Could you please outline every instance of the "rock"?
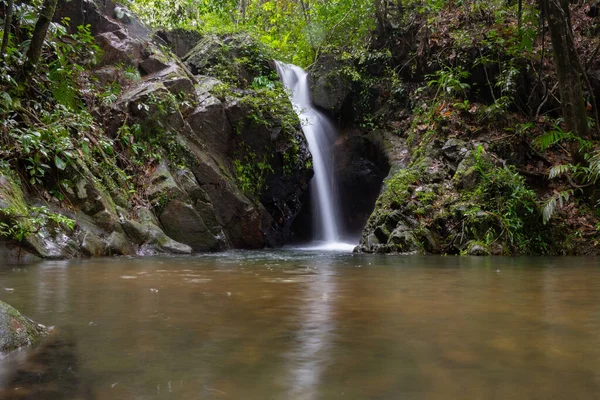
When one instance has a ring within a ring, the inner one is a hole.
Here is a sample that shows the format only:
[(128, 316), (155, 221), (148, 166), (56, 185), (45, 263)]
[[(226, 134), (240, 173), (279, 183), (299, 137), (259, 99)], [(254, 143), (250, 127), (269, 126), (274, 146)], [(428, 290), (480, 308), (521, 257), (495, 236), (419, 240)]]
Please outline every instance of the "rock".
[(147, 58), (143, 60), (138, 64), (143, 73), (147, 75), (153, 74), (166, 69), (170, 66), (169, 62), (162, 57), (156, 55), (152, 55)]
[(177, 242), (167, 236), (159, 227), (149, 223), (144, 224), (131, 220), (125, 220), (123, 223), (123, 228), (130, 239), (135, 243), (142, 246), (138, 250), (138, 255), (143, 255), (148, 253), (149, 249), (153, 249), (153, 253), (191, 254), (193, 250), (190, 246)]
[(468, 255), (477, 256), (487, 256), (491, 255), (489, 248), (485, 245), (481, 243), (473, 241), (472, 241), (467, 244), (467, 253)]
[(210, 231), (194, 207), (179, 200), (171, 200), (166, 206), (159, 217), (167, 235), (172, 238), (191, 247), (195, 251), (211, 251), (217, 249), (218, 243), (215, 237)]
[(149, 200), (159, 207), (163, 206), (171, 199), (177, 198), (186, 199), (187, 197), (184, 191), (179, 186), (173, 177), (165, 163), (160, 163), (150, 177), (150, 183), (146, 190), (146, 194)]
[(462, 140), (455, 138), (449, 138), (444, 144), (442, 148), (442, 154), (452, 161), (457, 161), (457, 162), (461, 160), (465, 157), (468, 152), (468, 147), (466, 142)]
[(192, 254), (193, 250), (190, 246), (177, 242), (165, 236), (165, 238), (162, 242), (158, 243), (158, 248), (163, 252), (174, 254), (183, 255), (187, 255)]
[(177, 29), (169, 31), (158, 31), (155, 36), (164, 42), (165, 44), (171, 48), (177, 57), (182, 58), (199, 43), (202, 38), (202, 35), (196, 31), (190, 31), (183, 29)]
[(136, 254), (135, 250), (125, 235), (125, 234), (117, 232), (112, 232), (106, 240), (106, 245), (109, 255), (134, 255)]
[(413, 252), (418, 250), (418, 242), (412, 232), (408, 231), (405, 226), (400, 226), (393, 231), (390, 236), (387, 243), (389, 245), (393, 245), (398, 252), (404, 253)]
[(341, 214), (345, 224), (345, 232), (353, 234), (360, 231), (365, 225), (373, 209), (383, 181), (389, 172), (389, 164), (380, 142), (372, 139), (369, 135), (348, 134), (347, 136), (339, 138), (336, 142), (333, 149), (335, 164), (334, 166), (339, 190), (339, 198), (344, 200), (341, 203)]
[(474, 167), (475, 163), (474, 157), (469, 153), (459, 164), (455, 173), (453, 179), (459, 189), (465, 190), (469, 190), (473, 188), (478, 184), (479, 178), (476, 171)]
[(90, 231), (86, 231), (81, 233), (80, 245), (83, 252), (86, 256), (93, 257), (99, 257), (106, 254), (106, 246), (104, 242), (101, 238)]
[(194, 75), (210, 75), (219, 78), (232, 75), (242, 88), (247, 88), (257, 76), (269, 76), (274, 70), (270, 54), (265, 50), (264, 46), (245, 33), (236, 33), (221, 35), (206, 35), (182, 59), (185, 64)]
[(47, 334), (47, 329), (42, 325), (37, 323), (26, 317), (9, 305), (0, 301), (0, 355), (12, 351), (21, 347), (33, 345), (38, 342), (41, 338)]
[(349, 96), (352, 90), (352, 81), (347, 77), (343, 75), (342, 70), (348, 63), (338, 59), (332, 55), (327, 54), (320, 57), (309, 73), (308, 81), (312, 96), (313, 103), (318, 107), (338, 115), (343, 105)]
[(195, 90), (194, 84), (190, 78), (179, 76), (174, 76), (173, 78), (163, 81), (164, 86), (173, 94), (176, 95), (182, 94), (193, 95)]
[[(121, 27), (117, 21), (112, 20), (104, 11), (106, 6), (111, 6), (107, 4), (101, 9), (96, 1), (90, 0), (59, 0), (54, 16), (54, 22), (60, 22), (65, 18), (69, 18), (69, 24), (68, 28), (70, 33), (77, 33), (77, 26), (90, 24), (91, 33), (95, 36), (102, 33), (118, 31)], [(111, 3), (111, 1), (105, 1), (105, 3)]]
[(203, 88), (199, 88), (198, 98), (200, 99), (196, 108), (186, 119), (190, 126), (194, 135), (192, 138), (195, 142), (205, 147), (216, 154), (224, 155), (229, 153), (230, 149), (230, 141), (232, 137), (233, 130), (223, 105), (220, 100), (204, 91)]
[(0, 265), (25, 264), (31, 264), (35, 262), (41, 261), (41, 258), (33, 254), (29, 251), (18, 244), (10, 243), (0, 239)]
[(132, 220), (125, 220), (122, 224), (123, 229), (132, 242), (139, 245), (143, 244), (149, 240), (150, 234), (148, 226)]
[(96, 38), (96, 42), (103, 52), (102, 58), (99, 65), (102, 66), (109, 65), (122, 64), (130, 66), (137, 66), (139, 62), (143, 59), (142, 52), (144, 48), (144, 42), (135, 39), (130, 37), (122, 30), (117, 30), (119, 31), (100, 33)]

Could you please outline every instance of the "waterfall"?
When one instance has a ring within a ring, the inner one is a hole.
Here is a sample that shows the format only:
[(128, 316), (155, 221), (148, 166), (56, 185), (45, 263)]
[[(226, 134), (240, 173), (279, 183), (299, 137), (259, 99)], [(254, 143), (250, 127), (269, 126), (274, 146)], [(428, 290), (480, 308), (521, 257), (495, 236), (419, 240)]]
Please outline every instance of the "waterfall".
[(276, 66), (284, 86), (290, 93), (290, 99), (294, 108), (300, 119), (303, 131), (307, 141), (313, 160), (314, 178), (311, 182), (311, 191), (313, 195), (313, 214), (316, 239), (325, 242), (326, 247), (338, 249), (349, 249), (354, 245), (339, 243), (340, 234), (339, 209), (335, 192), (335, 183), (333, 165), (332, 145), (336, 138), (337, 133), (334, 126), (325, 115), (314, 108), (311, 101), (307, 72), (298, 66), (276, 62)]

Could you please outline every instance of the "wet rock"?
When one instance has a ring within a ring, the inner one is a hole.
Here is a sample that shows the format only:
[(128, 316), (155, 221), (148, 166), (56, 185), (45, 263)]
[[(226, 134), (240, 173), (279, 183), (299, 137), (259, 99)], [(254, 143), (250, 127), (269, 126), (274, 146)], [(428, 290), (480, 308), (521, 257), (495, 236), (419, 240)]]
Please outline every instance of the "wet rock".
[(44, 326), (34, 322), (9, 305), (0, 301), (0, 354), (9, 352), (18, 348), (35, 344), (48, 332)]
[(342, 218), (345, 223), (344, 231), (350, 233), (357, 233), (364, 227), (373, 209), (383, 181), (389, 172), (389, 166), (387, 157), (382, 148), (381, 138), (376, 135), (361, 135), (356, 134), (343, 137), (337, 140), (334, 147), (334, 164), (337, 181), (341, 203), (341, 210)]
[(176, 29), (169, 31), (158, 31), (155, 36), (161, 40), (172, 49), (176, 56), (182, 58), (194, 48), (202, 39), (202, 35), (195, 31), (190, 31), (182, 29)]
[(411, 231), (407, 230), (405, 226), (400, 226), (393, 231), (390, 236), (388, 240), (388, 245), (393, 245), (398, 252), (403, 253), (413, 252), (418, 250), (418, 242), (415, 237)]
[(459, 189), (465, 190), (469, 190), (473, 188), (477, 185), (478, 181), (478, 177), (477, 172), (474, 167), (475, 163), (475, 160), (472, 154), (468, 154), (459, 164), (455, 173), (453, 179)]
[(147, 75), (151, 74), (167, 69), (170, 65), (168, 61), (163, 57), (156, 55), (152, 55), (147, 58), (143, 60), (139, 63), (139, 67), (143, 73)]
[(329, 54), (320, 57), (310, 72), (308, 77), (308, 81), (312, 96), (313, 103), (317, 106), (332, 113), (337, 114), (341, 111), (342, 106), (351, 93), (352, 87), (352, 81), (342, 73), (343, 67), (347, 66), (348, 62), (343, 61)]
[(10, 243), (0, 239), (0, 266), (3, 266), (17, 264), (30, 264), (41, 260), (41, 258), (31, 253), (31, 252), (19, 245), (14, 243)]
[(460, 161), (465, 157), (468, 152), (468, 146), (466, 142), (462, 140), (455, 138), (449, 138), (444, 144), (441, 151), (443, 155), (452, 161)]
[[(139, 245), (147, 245), (144, 250), (141, 251), (142, 255), (150, 247), (154, 248), (156, 253), (188, 254), (192, 254), (192, 248), (182, 243), (177, 242), (170, 238), (157, 226), (148, 223), (144, 224), (131, 220), (125, 220), (123, 223), (123, 227), (128, 237), (135, 243)], [(137, 254), (141, 254), (139, 250)]]
[[(243, 33), (221, 35), (206, 35), (183, 58), (184, 63), (194, 75), (209, 75), (218, 76), (219, 70), (226, 69), (230, 74), (234, 75), (241, 86), (247, 87), (257, 76), (267, 76), (273, 72), (273, 63), (271, 58), (259, 42), (254, 41), (250, 35)], [(249, 62), (239, 62), (241, 58)]]
[(127, 238), (125, 234), (117, 232), (112, 232), (106, 240), (106, 245), (109, 255), (135, 255), (136, 253), (134, 248)]
[(192, 205), (184, 203), (178, 200), (172, 200), (167, 205), (159, 218), (164, 228), (167, 235), (175, 240), (190, 246), (195, 251), (211, 251), (217, 249), (218, 243), (216, 239)]
[(185, 193), (176, 182), (166, 164), (160, 163), (150, 177), (150, 183), (146, 190), (146, 194), (149, 200), (156, 205), (161, 206), (167, 203), (170, 199), (179, 198), (187, 198)]
[(487, 256), (491, 255), (491, 253), (489, 249), (486, 245), (477, 242), (471, 241), (467, 246), (467, 253), (468, 255), (477, 256)]
[(144, 42), (135, 39), (129, 36), (122, 30), (102, 33), (96, 37), (96, 42), (102, 51), (102, 58), (99, 66), (121, 64), (135, 66), (143, 59), (142, 53), (144, 48)]
[(197, 143), (205, 147), (216, 154), (224, 155), (229, 153), (230, 149), (230, 142), (233, 131), (224, 107), (221, 101), (207, 92), (203, 88), (199, 88), (199, 93), (198, 97), (200, 100), (196, 108), (186, 119), (194, 134), (192, 139)]
[(99, 257), (106, 254), (106, 246), (104, 242), (101, 238), (90, 231), (86, 231), (81, 233), (80, 244), (82, 250), (85, 255), (89, 257)]

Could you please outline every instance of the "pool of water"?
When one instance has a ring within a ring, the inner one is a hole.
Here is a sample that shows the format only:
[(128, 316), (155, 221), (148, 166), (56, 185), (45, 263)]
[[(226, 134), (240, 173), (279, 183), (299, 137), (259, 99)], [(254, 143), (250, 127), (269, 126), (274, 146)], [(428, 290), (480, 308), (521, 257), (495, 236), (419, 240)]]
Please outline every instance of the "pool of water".
[(0, 267), (0, 298), (40, 323), (55, 327), (54, 343), (38, 350), (17, 352), (0, 361), (0, 398), (69, 399), (526, 399), (596, 399), (600, 391), (600, 266), (595, 258), (488, 258), (367, 256), (318, 251), (277, 250), (266, 252), (240, 252), (183, 258), (113, 259), (43, 263), (22, 267)]

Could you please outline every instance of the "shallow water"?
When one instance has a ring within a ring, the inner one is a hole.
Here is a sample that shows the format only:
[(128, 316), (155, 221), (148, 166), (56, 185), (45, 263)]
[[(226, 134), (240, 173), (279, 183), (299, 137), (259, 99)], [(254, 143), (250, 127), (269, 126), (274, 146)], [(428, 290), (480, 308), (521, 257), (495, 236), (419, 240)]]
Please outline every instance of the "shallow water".
[[(596, 399), (600, 391), (600, 266), (594, 258), (486, 258), (362, 256), (329, 252), (281, 250), (268, 252), (241, 252), (189, 258), (119, 259), (43, 263), (19, 268), (0, 267), (0, 298), (40, 323), (53, 326), (73, 339), (72, 357), (56, 356), (76, 372), (78, 388), (76, 396), (64, 374), (52, 379), (56, 399), (349, 399)], [(5, 384), (4, 398), (25, 389), (37, 390), (34, 384), (8, 383), (27, 353), (20, 352), (0, 362), (0, 381)]]

